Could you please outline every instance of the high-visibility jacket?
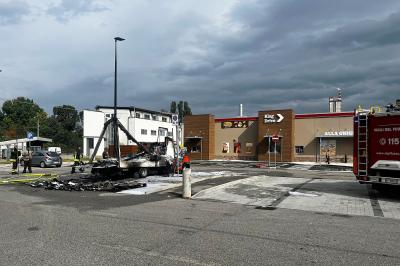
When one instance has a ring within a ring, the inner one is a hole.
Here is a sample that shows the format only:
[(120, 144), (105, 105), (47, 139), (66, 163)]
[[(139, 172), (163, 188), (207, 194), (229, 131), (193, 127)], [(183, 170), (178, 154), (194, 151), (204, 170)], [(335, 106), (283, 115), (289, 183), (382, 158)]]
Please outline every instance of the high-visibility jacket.
[(74, 162), (80, 162), (80, 158), (78, 157), (76, 153), (74, 155)]

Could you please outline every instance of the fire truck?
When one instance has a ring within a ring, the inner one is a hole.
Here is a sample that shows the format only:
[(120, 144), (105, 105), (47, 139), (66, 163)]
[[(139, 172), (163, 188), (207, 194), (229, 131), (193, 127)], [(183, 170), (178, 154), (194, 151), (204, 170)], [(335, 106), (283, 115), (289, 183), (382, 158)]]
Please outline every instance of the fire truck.
[(354, 136), (353, 171), (357, 179), (361, 183), (369, 183), (373, 184), (374, 188), (381, 188), (385, 185), (400, 185), (400, 100), (396, 100), (396, 105), (389, 105), (385, 108), (373, 107), (369, 110), (363, 110), (359, 109), (355, 111), (354, 120)]

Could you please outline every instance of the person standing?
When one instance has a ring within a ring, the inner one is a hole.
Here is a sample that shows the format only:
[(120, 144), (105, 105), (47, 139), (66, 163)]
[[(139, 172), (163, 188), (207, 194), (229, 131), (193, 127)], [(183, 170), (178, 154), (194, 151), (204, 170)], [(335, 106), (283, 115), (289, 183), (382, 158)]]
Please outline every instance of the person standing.
[(10, 160), (11, 163), (12, 161), (12, 169), (11, 174), (17, 174), (18, 158), (20, 154), (20, 153), (17, 148), (18, 147), (14, 147), (11, 153)]
[(26, 173), (26, 169), (28, 168), (29, 173), (32, 173), (31, 167), (32, 157), (31, 152), (29, 150), (25, 150), (27, 151), (24, 151), (22, 155), (22, 159), (24, 163), (24, 168), (23, 173)]
[(329, 148), (326, 153), (326, 162), (329, 166), (330, 162), (330, 157)]
[(76, 169), (77, 166), (81, 165), (81, 147), (78, 147), (76, 151), (75, 150), (74, 159), (74, 163), (72, 167), (71, 174), (75, 173)]
[(76, 150), (76, 158), (78, 161), (79, 163), (81, 160), (81, 147), (77, 147), (79, 148)]
[(109, 157), (108, 150), (105, 148), (102, 154), (102, 158), (104, 159), (108, 159)]

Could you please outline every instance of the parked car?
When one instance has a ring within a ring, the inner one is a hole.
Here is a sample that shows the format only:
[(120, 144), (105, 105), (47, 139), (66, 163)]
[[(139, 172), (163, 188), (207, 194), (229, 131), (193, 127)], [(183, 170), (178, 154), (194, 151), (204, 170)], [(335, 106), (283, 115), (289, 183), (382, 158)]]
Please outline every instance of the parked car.
[(62, 159), (58, 153), (57, 152), (53, 152), (42, 150), (37, 151), (33, 152), (32, 157), (32, 166), (39, 166), (43, 168), (46, 167), (61, 167), (62, 163)]

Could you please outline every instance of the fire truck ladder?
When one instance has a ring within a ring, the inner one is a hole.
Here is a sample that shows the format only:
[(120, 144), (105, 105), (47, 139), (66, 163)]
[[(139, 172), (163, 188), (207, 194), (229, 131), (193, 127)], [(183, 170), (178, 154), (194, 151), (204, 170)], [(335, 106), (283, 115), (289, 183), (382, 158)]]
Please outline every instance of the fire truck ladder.
[(357, 142), (358, 148), (358, 176), (368, 176), (368, 122), (368, 117), (367, 112), (362, 112), (358, 113), (358, 144)]

